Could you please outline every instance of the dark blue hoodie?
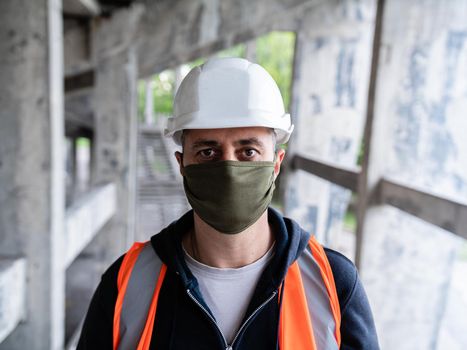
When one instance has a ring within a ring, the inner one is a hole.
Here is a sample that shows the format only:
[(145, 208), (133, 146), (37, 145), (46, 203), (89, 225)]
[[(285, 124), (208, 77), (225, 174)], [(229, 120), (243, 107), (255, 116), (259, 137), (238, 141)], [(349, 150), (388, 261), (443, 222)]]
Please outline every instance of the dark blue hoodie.
[[(190, 211), (156, 235), (151, 238), (151, 243), (159, 257), (167, 266), (167, 273), (160, 292), (150, 349), (227, 349), (225, 342), (216, 325), (205, 312), (210, 312), (199, 291), (198, 284), (185, 262), (181, 242), (183, 235), (193, 227), (193, 213)], [(245, 325), (239, 333), (233, 345), (233, 349), (277, 349), (277, 338), (279, 314), (279, 302), (276, 292), (285, 276), (289, 265), (293, 263), (306, 247), (310, 234), (301, 229), (296, 222), (282, 216), (271, 207), (268, 212), (268, 219), (276, 238), (275, 255), (261, 276), (244, 318)], [(342, 339), (341, 349), (379, 349), (377, 338), (370, 306), (354, 265), (341, 254), (329, 249), (325, 250), (333, 272), (342, 315), (341, 331)], [(90, 305), (77, 349), (111, 349), (114, 306), (117, 295), (117, 277), (122, 258), (120, 258), (105, 272)], [(261, 310), (254, 313), (257, 308)], [(196, 301), (202, 306), (197, 306)]]

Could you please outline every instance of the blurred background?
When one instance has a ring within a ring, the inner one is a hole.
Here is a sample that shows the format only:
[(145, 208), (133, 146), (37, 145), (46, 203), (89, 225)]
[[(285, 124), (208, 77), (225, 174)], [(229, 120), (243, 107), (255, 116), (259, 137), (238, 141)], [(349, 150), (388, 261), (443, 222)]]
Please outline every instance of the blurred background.
[(0, 349), (74, 349), (88, 304), (103, 271), (135, 241), (145, 241), (189, 209), (173, 154), (177, 147), (162, 135), (164, 123), (171, 114), (174, 92), (190, 68), (213, 56), (244, 57), (265, 67), (278, 83), (295, 126), (286, 157), (272, 205), (314, 233), (322, 243), (343, 253), (357, 265), (371, 303), (382, 349), (452, 350), (467, 347), (467, 0), (232, 0), (0, 0)]

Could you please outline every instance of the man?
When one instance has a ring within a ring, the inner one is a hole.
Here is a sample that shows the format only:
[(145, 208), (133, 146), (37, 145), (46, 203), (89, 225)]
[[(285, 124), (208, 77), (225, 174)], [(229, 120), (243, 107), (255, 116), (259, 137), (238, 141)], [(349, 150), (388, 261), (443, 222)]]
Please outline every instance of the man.
[(269, 207), (277, 177), (285, 151), (276, 147), (276, 143), (286, 143), (293, 129), (289, 115), (285, 113), (279, 89), (268, 73), (260, 66), (238, 58), (212, 59), (190, 72), (181, 84), (174, 101), (174, 117), (169, 120), (166, 133), (182, 146), (182, 152), (175, 153), (183, 178), (186, 195), (193, 209), (153, 237), (150, 242), (136, 244), (104, 274), (91, 303), (79, 342), (79, 349), (268, 349), (292, 350), (305, 349), (379, 349), (370, 307), (354, 265), (339, 253), (321, 247), (310, 234)]

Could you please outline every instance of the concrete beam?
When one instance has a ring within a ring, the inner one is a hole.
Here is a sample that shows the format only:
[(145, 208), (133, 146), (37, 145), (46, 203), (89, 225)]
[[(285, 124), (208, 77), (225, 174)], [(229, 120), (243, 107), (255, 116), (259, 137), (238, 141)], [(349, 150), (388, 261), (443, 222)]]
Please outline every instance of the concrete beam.
[(64, 46), (63, 50), (64, 54), (64, 68), (66, 76), (75, 75), (91, 70), (92, 70), (91, 55), (92, 38), (91, 35), (91, 27), (90, 20), (86, 19), (65, 18), (64, 23)]
[(101, 9), (98, 1), (94, 0), (63, 0), (63, 13), (68, 16), (75, 16), (84, 17), (97, 16), (101, 13)]
[(134, 47), (136, 41), (139, 36), (138, 29), (144, 12), (150, 10), (141, 4), (136, 4), (127, 9), (122, 9), (114, 12), (110, 18), (101, 18), (92, 22), (92, 44), (91, 42), (92, 64), (96, 67), (103, 61), (109, 59), (114, 56), (125, 54), (129, 47)]
[(217, 51), (227, 48), (239, 43), (248, 41), (273, 30), (294, 30), (299, 22), (299, 17), (304, 9), (325, 2), (321, 0), (259, 0), (255, 1), (243, 0), (234, 2), (222, 0), (186, 0), (173, 3), (150, 2), (140, 22), (138, 33), (139, 37), (139, 77), (145, 77), (168, 68), (174, 68), (178, 65), (192, 60), (196, 58), (209, 56)]
[(95, 236), (105, 224), (114, 214), (116, 210), (116, 188), (115, 184), (108, 184), (94, 189), (79, 199), (68, 208), (66, 212), (66, 243), (65, 266), (68, 267), (81, 252), (85, 247)]
[(14, 330), (20, 321), (24, 319), (25, 313), (26, 277), (26, 263), (25, 259), (8, 260), (0, 259), (0, 343)]

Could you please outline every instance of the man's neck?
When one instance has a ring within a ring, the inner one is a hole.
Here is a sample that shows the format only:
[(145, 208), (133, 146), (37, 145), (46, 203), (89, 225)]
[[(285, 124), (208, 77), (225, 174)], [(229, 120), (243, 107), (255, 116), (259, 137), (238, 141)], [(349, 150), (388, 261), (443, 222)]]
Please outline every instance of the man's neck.
[(248, 265), (256, 261), (264, 255), (272, 245), (274, 241), (274, 236), (268, 223), (267, 214), (267, 211), (251, 226), (239, 233), (235, 234), (225, 234), (218, 231), (207, 224), (194, 212), (194, 227), (192, 231), (184, 237), (183, 244), (188, 253), (194, 258), (200, 262), (209, 266), (221, 268), (236, 268)]

